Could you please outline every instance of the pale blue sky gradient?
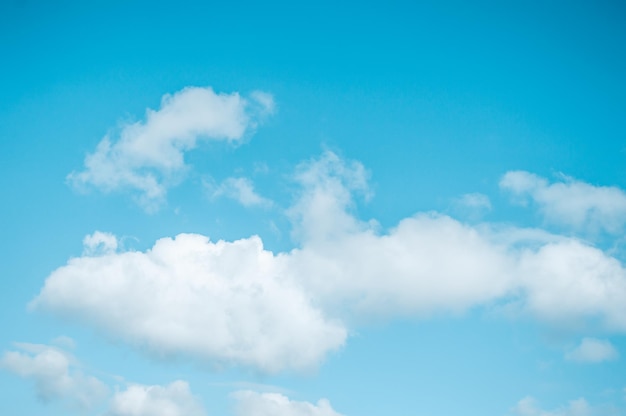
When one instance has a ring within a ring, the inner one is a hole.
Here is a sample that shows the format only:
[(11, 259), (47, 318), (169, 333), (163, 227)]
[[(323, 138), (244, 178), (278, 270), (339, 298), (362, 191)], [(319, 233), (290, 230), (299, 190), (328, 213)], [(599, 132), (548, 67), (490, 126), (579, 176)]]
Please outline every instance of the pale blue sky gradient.
[[(259, 234), (267, 250), (284, 253), (298, 246), (286, 211), (299, 193), (293, 175), (299, 164), (331, 151), (345, 160), (360, 161), (369, 173), (371, 199), (357, 195), (354, 211), (361, 220), (376, 219), (384, 231), (418, 212), (437, 211), (465, 223), (538, 228), (588, 242), (625, 264), (623, 228), (617, 233), (575, 230), (549, 222), (534, 205), (511, 204), (511, 195), (498, 186), (505, 172), (523, 170), (557, 183), (563, 174), (594, 186), (626, 187), (626, 7), (617, 1), (493, 2), (274, 2), (60, 2), (56, 3), (4, 1), (0, 6), (0, 229), (4, 232), (0, 247), (0, 352), (15, 350), (14, 342), (49, 344), (60, 335), (72, 338), (77, 346), (72, 352), (86, 369), (113, 389), (119, 383), (115, 376), (146, 385), (165, 385), (179, 379), (187, 381), (211, 416), (231, 415), (233, 399), (228, 396), (245, 382), (275, 386), (292, 399), (313, 402), (326, 397), (336, 412), (346, 416), (405, 415), (507, 416), (523, 397), (533, 396), (543, 409), (554, 411), (583, 396), (597, 415), (626, 415), (626, 339), (623, 331), (604, 331), (599, 325), (580, 330), (552, 326), (532, 317), (508, 317), (488, 302), (458, 314), (446, 312), (415, 316), (356, 318), (344, 347), (329, 354), (317, 369), (305, 374), (289, 371), (268, 375), (248, 367), (217, 369), (184, 356), (162, 361), (92, 327), (26, 308), (52, 272), (83, 253), (83, 237), (98, 230), (118, 235), (128, 249), (146, 251), (157, 239), (185, 232), (231, 241)], [(114, 134), (124, 123), (143, 120), (147, 108), (158, 110), (162, 97), (190, 86), (211, 87), (217, 92), (248, 94), (258, 90), (273, 94), (277, 110), (236, 146), (217, 141), (201, 144), (184, 155), (189, 169), (179, 185), (169, 188), (165, 205), (149, 214), (133, 201), (133, 192), (77, 192), (65, 179), (70, 172), (83, 170), (84, 159), (108, 132)], [(39, 401), (30, 381), (0, 370), (0, 414), (20, 416), (69, 414), (60, 401)], [(274, 202), (271, 207), (245, 207), (229, 198), (213, 198), (204, 184), (236, 176), (251, 178), (258, 193)], [(620, 356), (615, 360), (592, 364), (569, 361), (564, 356), (586, 336), (610, 341)], [(473, 192), (488, 196), (492, 209), (477, 213), (459, 205), (460, 197)], [(104, 414), (106, 403), (88, 414)]]

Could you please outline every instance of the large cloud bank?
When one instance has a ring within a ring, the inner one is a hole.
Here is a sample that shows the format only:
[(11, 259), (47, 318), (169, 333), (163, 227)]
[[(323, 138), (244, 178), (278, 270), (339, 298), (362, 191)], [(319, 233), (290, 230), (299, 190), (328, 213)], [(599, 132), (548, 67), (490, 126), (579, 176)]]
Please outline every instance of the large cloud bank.
[(100, 256), (90, 251), (53, 272), (30, 306), (68, 317), (76, 317), (114, 336), (158, 354), (186, 354), (212, 362), (250, 366), (265, 371), (309, 368), (319, 363), (327, 353), (343, 346), (353, 318), (373, 315), (386, 317), (419, 316), (435, 313), (459, 313), (482, 305), (497, 305), (551, 324), (583, 327), (586, 321), (608, 331), (626, 331), (626, 272), (619, 261), (581, 240), (551, 234), (541, 230), (507, 227), (496, 224), (469, 225), (437, 212), (418, 213), (402, 220), (393, 228), (382, 233), (374, 221), (361, 221), (352, 214), (355, 193), (369, 195), (366, 170), (359, 162), (347, 162), (330, 152), (301, 165), (296, 176), (302, 192), (288, 211), (299, 247), (288, 252), (273, 253), (264, 249), (260, 238), (255, 236), (231, 242), (212, 242), (206, 236), (186, 234), (160, 240), (147, 252), (111, 252), (115, 245), (107, 239), (106, 250)]

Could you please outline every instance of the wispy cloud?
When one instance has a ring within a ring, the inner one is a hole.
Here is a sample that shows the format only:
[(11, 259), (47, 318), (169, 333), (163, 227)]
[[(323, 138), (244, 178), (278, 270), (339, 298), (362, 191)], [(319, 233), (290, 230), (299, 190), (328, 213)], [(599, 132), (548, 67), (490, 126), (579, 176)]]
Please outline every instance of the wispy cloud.
[(124, 125), (116, 137), (107, 135), (101, 141), (94, 152), (87, 155), (84, 170), (70, 173), (67, 178), (70, 184), (79, 189), (97, 188), (105, 192), (128, 190), (132, 192), (139, 204), (149, 211), (157, 209), (165, 200), (167, 188), (178, 182), (187, 168), (183, 155), (196, 147), (198, 142), (204, 140), (216, 140), (232, 142), (240, 141), (249, 132), (253, 131), (263, 118), (274, 111), (274, 101), (270, 94), (259, 92), (252, 93), (247, 99), (236, 93), (228, 94), (216, 93), (210, 88), (188, 87), (172, 95), (166, 95), (162, 98), (160, 110), (146, 110), (145, 120)]
[(253, 182), (249, 179), (244, 177), (232, 177), (226, 179), (218, 185), (216, 185), (208, 181), (204, 181), (205, 188), (212, 198), (225, 197), (235, 200), (245, 207), (262, 207), (267, 208), (272, 206), (273, 202), (270, 200), (261, 196), (255, 191)]
[(510, 171), (503, 176), (500, 182), (500, 187), (512, 193), (519, 201), (524, 202), (530, 200), (536, 203), (548, 222), (563, 226), (572, 227), (577, 230), (596, 231), (606, 231), (612, 233), (617, 233), (621, 231), (626, 223), (626, 193), (617, 187), (596, 186), (564, 176), (560, 182), (551, 183), (546, 179), (525, 171)]
[[(547, 410), (541, 409), (538, 402), (532, 397), (528, 396), (518, 402), (512, 411), (513, 415), (518, 416), (598, 416), (607, 415), (605, 408), (603, 413), (603, 408), (591, 406), (585, 398), (580, 398), (570, 401), (567, 405), (551, 410)], [(616, 414), (612, 412), (609, 414)]]
[(610, 341), (593, 338), (584, 338), (578, 346), (566, 354), (565, 358), (568, 360), (585, 363), (598, 363), (606, 361), (611, 361), (616, 359), (619, 357), (619, 353), (611, 343)]
[(19, 343), (15, 345), (19, 350), (5, 352), (0, 360), (0, 367), (18, 376), (34, 382), (38, 398), (44, 401), (60, 400), (77, 411), (87, 411), (106, 398), (108, 391), (106, 385), (95, 377), (83, 374), (76, 359), (68, 353), (56, 347), (38, 344)]

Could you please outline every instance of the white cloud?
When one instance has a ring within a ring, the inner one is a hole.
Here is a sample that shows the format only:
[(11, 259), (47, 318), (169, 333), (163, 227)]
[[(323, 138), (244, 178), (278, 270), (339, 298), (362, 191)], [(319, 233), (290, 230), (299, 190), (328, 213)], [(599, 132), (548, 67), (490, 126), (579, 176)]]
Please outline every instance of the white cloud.
[(34, 381), (37, 395), (42, 401), (61, 400), (70, 407), (80, 411), (87, 411), (107, 396), (108, 389), (102, 382), (94, 377), (85, 375), (79, 370), (77, 361), (69, 354), (57, 348), (45, 345), (20, 343), (16, 345), (20, 351), (13, 351), (5, 352), (0, 361), (0, 367), (15, 374), (20, 377)]
[(626, 223), (626, 193), (617, 187), (595, 186), (567, 177), (563, 177), (563, 182), (549, 183), (546, 179), (525, 171), (510, 171), (503, 176), (500, 182), (500, 187), (509, 191), (524, 202), (529, 198), (536, 203), (547, 220), (558, 225), (573, 227), (575, 229), (596, 231), (603, 230), (613, 233), (617, 233), (621, 231)]
[(254, 92), (248, 100), (235, 93), (230, 94), (216, 93), (210, 88), (188, 87), (172, 95), (163, 96), (159, 110), (147, 109), (145, 120), (122, 126), (118, 139), (105, 136), (94, 151), (85, 158), (85, 170), (68, 174), (68, 182), (80, 189), (94, 187), (106, 192), (128, 189), (138, 192), (137, 201), (148, 210), (155, 210), (163, 203), (168, 187), (178, 181), (185, 170), (184, 153), (196, 147), (200, 140), (221, 140), (231, 142), (241, 140), (247, 132), (253, 130), (262, 118), (274, 111), (274, 103), (271, 95), (261, 92)]
[(348, 212), (354, 203), (350, 190), (357, 189), (367, 192), (364, 170), (357, 162), (345, 163), (333, 155), (326, 154), (318, 161), (307, 163), (298, 177), (306, 191), (292, 210), (296, 212), (294, 226), (303, 237), (302, 247), (291, 252), (288, 258), (290, 272), (326, 303), (338, 305), (352, 313), (375, 313), (389, 316), (422, 314), (437, 311), (462, 311), (471, 307), (504, 299), (515, 299), (523, 311), (555, 324), (569, 324), (588, 318), (596, 320), (608, 329), (626, 330), (626, 272), (619, 262), (600, 251), (577, 240), (555, 236), (538, 230), (518, 229), (487, 224), (470, 226), (438, 213), (420, 213), (405, 219), (387, 233), (379, 233), (375, 224), (360, 221)]
[(519, 416), (588, 416), (599, 415), (596, 409), (592, 408), (584, 398), (580, 398), (575, 400), (570, 401), (568, 405), (549, 411), (541, 409), (535, 399), (531, 397), (526, 397), (518, 402), (513, 410), (513, 414)]
[(327, 151), (318, 159), (311, 160), (298, 166), (295, 179), (303, 188), (295, 205), (288, 210), (288, 214), (292, 219), (294, 227), (294, 237), (302, 242), (324, 240), (362, 229), (363, 225), (347, 211), (355, 206), (352, 196), (352, 192), (361, 192), (368, 198), (371, 194), (368, 184), (368, 173), (361, 163), (354, 161), (346, 162), (334, 153)]
[(345, 341), (346, 331), (340, 324), (327, 319), (321, 311), (313, 306), (307, 295), (285, 278), (282, 261), (264, 249), (258, 236), (231, 242), (212, 242), (200, 235), (182, 234), (173, 239), (165, 238), (157, 241), (152, 249), (145, 252), (127, 252), (103, 256), (74, 258), (50, 275), (39, 295), (31, 304), (33, 308), (51, 311), (69, 318), (82, 320), (132, 344), (142, 347), (157, 355), (187, 354), (211, 362), (252, 366), (270, 372), (286, 369), (304, 369), (317, 365), (327, 352), (340, 348)]
[(178, 380), (166, 386), (132, 384), (122, 391), (117, 391), (111, 400), (110, 409), (106, 416), (204, 416), (206, 413), (199, 399), (192, 394), (190, 390), (187, 382)]
[(218, 186), (205, 185), (213, 198), (224, 196), (235, 200), (246, 207), (260, 206), (261, 207), (268, 207), (272, 206), (272, 201), (259, 195), (254, 189), (254, 185), (250, 179), (242, 177), (237, 178), (233, 177), (226, 179)]
[(577, 362), (592, 363), (596, 363), (615, 360), (619, 357), (618, 351), (615, 348), (608, 340), (604, 340), (592, 338), (584, 338), (576, 348), (566, 354), (566, 359)]
[(300, 246), (292, 251), (275, 254), (264, 249), (259, 237), (215, 243), (200, 235), (184, 235), (158, 240), (151, 250), (75, 258), (52, 273), (31, 306), (87, 322), (126, 341), (162, 355), (185, 354), (214, 362), (253, 366), (267, 372), (310, 367), (320, 362), (326, 353), (343, 346), (348, 329), (328, 317), (340, 316), (346, 323), (370, 316), (424, 316), (434, 313), (461, 313), (472, 307), (495, 304), (554, 325), (576, 326), (586, 323), (605, 330), (626, 331), (626, 271), (619, 261), (576, 239), (555, 236), (544, 231), (506, 227), (495, 224), (467, 225), (439, 213), (420, 213), (400, 221), (397, 226), (383, 233), (375, 221), (360, 221), (353, 213), (355, 191), (369, 196), (366, 170), (359, 162), (346, 162), (330, 152), (299, 167), (296, 177), (303, 191), (289, 212)]
[(97, 231), (93, 233), (84, 237), (83, 242), (84, 249), (82, 254), (86, 255), (110, 254), (116, 251), (118, 247), (118, 240), (114, 234)]
[(492, 207), (491, 202), (488, 196), (480, 193), (469, 193), (463, 195), (459, 198), (457, 202), (462, 206), (475, 210), (480, 211), (490, 211)]
[(251, 391), (240, 391), (232, 394), (233, 398), (237, 401), (235, 411), (235, 416), (340, 416), (342, 415), (334, 410), (328, 400), (324, 399), (319, 400), (317, 404), (301, 401), (294, 401), (281, 394), (275, 393), (259, 393)]

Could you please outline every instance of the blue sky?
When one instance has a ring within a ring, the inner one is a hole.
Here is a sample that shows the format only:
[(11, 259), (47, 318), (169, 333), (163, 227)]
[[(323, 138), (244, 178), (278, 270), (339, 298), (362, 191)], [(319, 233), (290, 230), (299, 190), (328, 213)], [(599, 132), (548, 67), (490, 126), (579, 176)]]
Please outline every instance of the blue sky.
[(13, 415), (192, 416), (357, 416), (382, 415), (608, 416), (626, 414), (626, 240), (626, 79), (626, 9), (617, 2), (384, 2), (249, 3), (245, 2), (58, 2), (54, 5), (32, 1), (0, 4), (0, 163), (2, 254), (0, 277), (0, 413)]

